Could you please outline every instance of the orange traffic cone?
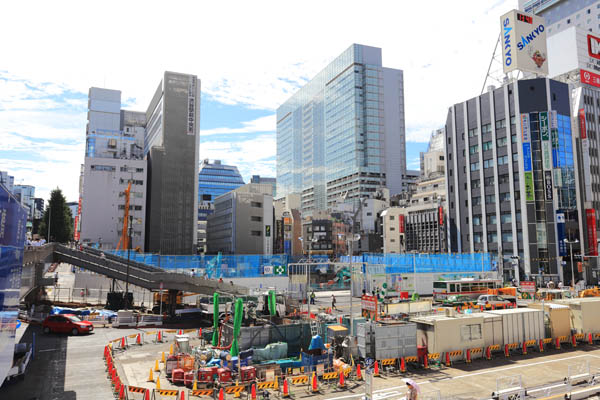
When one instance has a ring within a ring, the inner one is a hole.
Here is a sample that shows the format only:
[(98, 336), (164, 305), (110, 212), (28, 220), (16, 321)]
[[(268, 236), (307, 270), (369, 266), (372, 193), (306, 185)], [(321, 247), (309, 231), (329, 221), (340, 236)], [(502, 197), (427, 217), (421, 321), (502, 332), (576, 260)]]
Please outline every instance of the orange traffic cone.
[(376, 377), (380, 376), (379, 371), (378, 363), (379, 362), (375, 361), (374, 368), (374, 374), (372, 374)]
[(121, 348), (123, 349), (127, 348), (125, 347), (127, 346), (125, 337), (122, 337), (121, 342)]
[(153, 374), (153, 370), (154, 369), (150, 368), (149, 376), (147, 382), (154, 382)]
[(428, 369), (429, 368), (428, 363), (428, 354), (426, 354), (423, 361), (423, 365), (424, 369)]
[(557, 337), (555, 343), (555, 347), (556, 349), (560, 349), (561, 348), (560, 343), (560, 338)]
[(202, 336), (202, 328), (198, 328), (198, 338), (201, 338)]
[(315, 373), (316, 372), (313, 372), (312, 379), (312, 391), (313, 393), (317, 393), (318, 391), (318, 386), (317, 377)]
[(362, 380), (362, 374), (360, 364), (357, 364), (356, 373), (356, 379), (358, 380)]
[(504, 351), (505, 357), (509, 357), (510, 355), (510, 350), (508, 344), (505, 344), (504, 349)]
[(589, 333), (588, 336), (588, 344), (591, 344), (589, 345), (593, 344), (593, 338), (591, 333)]
[(251, 398), (252, 400), (256, 400), (256, 386), (254, 382), (251, 387)]
[(471, 353), (470, 349), (467, 349), (466, 352), (466, 363), (471, 363)]
[(400, 371), (402, 372), (406, 372), (406, 366), (404, 357), (401, 357), (400, 360)]
[(284, 378), (283, 381), (283, 392), (282, 396), (285, 397), (289, 397), (290, 395), (289, 393), (288, 382), (287, 378)]
[(544, 341), (545, 340), (541, 339), (539, 341), (539, 350), (540, 352), (544, 352)]
[(572, 347), (576, 347), (577, 345), (577, 343), (575, 335), (571, 335), (571, 337)]
[(449, 353), (447, 351), (445, 354), (445, 363), (447, 367), (451, 366), (451, 362)]
[(121, 400), (125, 399), (125, 392), (124, 388), (125, 389), (124, 385), (121, 385), (120, 388), (118, 399)]
[(525, 355), (527, 354), (527, 346), (526, 342), (523, 342), (522, 347), (522, 354)]
[(185, 400), (185, 390), (182, 390), (181, 389), (180, 394), (179, 400)]
[(136, 343), (137, 345), (141, 345), (142, 344), (141, 341), (141, 335), (139, 332), (136, 338)]
[(157, 334), (157, 342), (162, 342), (163, 340), (163, 336), (162, 331), (159, 330)]
[(144, 400), (150, 400), (150, 390), (148, 389), (146, 389), (144, 393)]
[(156, 372), (160, 371), (159, 366), (159, 361), (157, 360), (155, 360), (155, 366), (154, 371)]
[(224, 400), (224, 395), (223, 388), (221, 388), (219, 392), (219, 398), (217, 399), (221, 400)]
[(344, 373), (342, 368), (340, 368), (339, 375), (339, 385), (337, 385), (341, 388), (345, 388), (345, 378)]
[(487, 360), (491, 360), (491, 349), (489, 345), (486, 349), (486, 358)]
[(178, 332), (178, 335), (183, 335), (183, 330), (180, 329)]

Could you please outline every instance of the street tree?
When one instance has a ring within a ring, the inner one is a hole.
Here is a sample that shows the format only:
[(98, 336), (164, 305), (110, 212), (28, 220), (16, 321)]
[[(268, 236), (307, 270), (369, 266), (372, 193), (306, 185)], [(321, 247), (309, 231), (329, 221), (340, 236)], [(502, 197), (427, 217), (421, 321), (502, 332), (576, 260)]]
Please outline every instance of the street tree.
[(66, 200), (61, 190), (57, 187), (51, 193), (49, 202), (42, 219), (39, 229), (39, 234), (45, 238), (49, 242), (53, 241), (54, 242), (65, 243), (73, 239), (73, 220), (71, 211), (67, 205)]

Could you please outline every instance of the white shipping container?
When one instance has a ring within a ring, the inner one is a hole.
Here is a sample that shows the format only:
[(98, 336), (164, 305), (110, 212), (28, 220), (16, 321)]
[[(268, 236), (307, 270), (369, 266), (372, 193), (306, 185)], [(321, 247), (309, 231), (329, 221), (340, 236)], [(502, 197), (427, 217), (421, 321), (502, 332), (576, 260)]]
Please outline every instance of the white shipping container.
[(489, 311), (488, 313), (502, 316), (502, 320), (503, 344), (521, 343), (530, 340), (538, 340), (545, 337), (544, 318), (542, 310), (536, 310), (524, 308), (519, 309), (497, 310)]
[(503, 327), (502, 316), (486, 313), (481, 313), (484, 319), (483, 328), (484, 347), (490, 346), (496, 344), (503, 345)]

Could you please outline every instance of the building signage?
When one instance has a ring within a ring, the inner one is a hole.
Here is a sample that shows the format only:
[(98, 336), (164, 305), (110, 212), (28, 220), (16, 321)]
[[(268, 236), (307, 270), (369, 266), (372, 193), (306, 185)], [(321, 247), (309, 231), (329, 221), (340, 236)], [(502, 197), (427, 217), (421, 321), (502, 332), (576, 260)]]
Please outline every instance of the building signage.
[(405, 216), (403, 215), (399, 215), (399, 233), (404, 233), (405, 231)]
[(531, 281), (521, 281), (520, 284), (520, 291), (522, 292), (535, 293), (536, 291), (536, 287), (535, 282)]
[(600, 87), (600, 75), (583, 69), (580, 69), (580, 77), (581, 83), (582, 83), (597, 87)]
[(586, 209), (586, 215), (588, 243), (589, 248), (587, 254), (591, 256), (598, 256), (597, 230), (596, 225), (596, 220), (595, 209)]
[(557, 212), (556, 217), (557, 234), (558, 240), (558, 250), (559, 256), (563, 257), (567, 255), (567, 246), (564, 240), (566, 238), (565, 231), (565, 217), (563, 212)]
[(550, 110), (550, 129), (556, 129), (558, 128), (557, 117), (557, 112), (556, 110), (552, 110), (551, 112)]
[(439, 221), (439, 225), (443, 225), (444, 223), (444, 214), (443, 207), (440, 206), (438, 209)]
[(78, 229), (79, 215), (76, 215), (74, 219), (74, 239), (75, 241), (79, 241), (79, 234)]
[(524, 171), (532, 171), (531, 147), (531, 144), (528, 142), (524, 142), (522, 145), (523, 151), (523, 157)]
[(579, 121), (580, 125), (580, 135), (581, 139), (586, 139), (587, 137), (586, 126), (586, 122), (585, 111), (582, 107), (578, 112)]
[(589, 56), (596, 59), (600, 59), (600, 38), (597, 37), (591, 34), (588, 34), (587, 36), (588, 52)]
[(187, 130), (187, 135), (195, 135), (196, 109), (196, 102), (197, 104), (196, 94), (197, 78), (194, 76), (190, 76), (188, 84), (188, 95)]
[(542, 139), (543, 140), (548, 141), (549, 139), (549, 128), (548, 113), (546, 112), (540, 112), (539, 115), (540, 127), (540, 131)]
[(554, 149), (558, 149), (559, 145), (558, 140), (558, 129), (554, 128), (552, 129), (551, 130), (551, 134), (552, 148)]
[(553, 198), (552, 176), (552, 173), (549, 169), (548, 171), (544, 171), (544, 175), (545, 193), (545, 199), (549, 201), (551, 201)]
[(562, 181), (562, 172), (560, 168), (556, 168), (552, 171), (554, 172), (554, 176), (553, 178), (555, 187), (561, 187), (563, 186)]
[(530, 132), (529, 115), (527, 114), (521, 114), (521, 125), (522, 141), (525, 142), (530, 142), (531, 138), (530, 137)]
[(549, 171), (553, 168), (552, 161), (552, 151), (551, 142), (546, 140), (547, 141), (542, 141), (541, 146), (542, 144), (542, 153), (543, 169), (547, 171)]
[(525, 198), (527, 202), (530, 202), (535, 201), (534, 187), (533, 178), (533, 172), (529, 171), (524, 172), (525, 181), (524, 179), (525, 187)]
[(522, 11), (513, 10), (501, 16), (501, 33), (503, 64), (503, 70), (505, 74), (515, 70), (526, 71), (538, 74), (548, 75), (548, 66), (546, 62), (547, 54), (545, 24), (544, 19), (538, 16), (521, 12)]
[(271, 225), (265, 225), (265, 235), (266, 237), (270, 237), (271, 235)]

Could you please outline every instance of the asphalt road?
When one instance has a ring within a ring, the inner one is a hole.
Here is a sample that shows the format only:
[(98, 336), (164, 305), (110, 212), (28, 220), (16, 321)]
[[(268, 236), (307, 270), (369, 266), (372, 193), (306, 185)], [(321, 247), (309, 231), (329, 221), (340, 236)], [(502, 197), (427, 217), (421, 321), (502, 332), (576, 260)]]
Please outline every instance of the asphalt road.
[(34, 334), (36, 339), (35, 359), (30, 362), (24, 380), (16, 380), (3, 385), (0, 389), (0, 399), (5, 400), (101, 400), (113, 399), (111, 386), (108, 380), (103, 359), (103, 350), (108, 341), (124, 335), (139, 331), (132, 329), (97, 328), (91, 335), (77, 336), (69, 336), (65, 334), (55, 334), (43, 335), (40, 326), (23, 324), (17, 332), (17, 339), (22, 342), (31, 342)]

